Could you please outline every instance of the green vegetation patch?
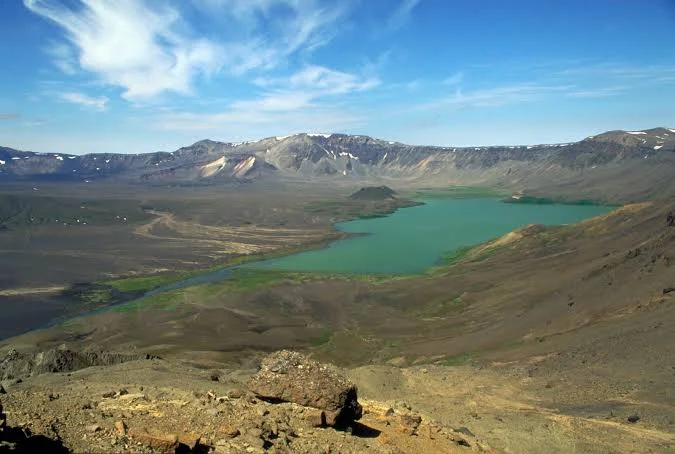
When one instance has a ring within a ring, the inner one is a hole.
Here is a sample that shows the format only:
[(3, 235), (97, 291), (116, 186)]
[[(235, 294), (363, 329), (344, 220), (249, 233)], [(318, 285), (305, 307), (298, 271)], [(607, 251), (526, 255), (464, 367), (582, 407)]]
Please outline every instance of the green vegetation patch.
[[(236, 269), (232, 277), (220, 283), (214, 284), (208, 284), (205, 288), (212, 287), (217, 290), (232, 291), (246, 291), (268, 286), (282, 282), (285, 280), (292, 280), (283, 273), (273, 271), (245, 269)], [(299, 275), (296, 279), (303, 279)]]
[[(211, 267), (188, 271), (184, 271), (167, 274), (159, 274), (135, 276), (117, 278), (99, 282), (97, 284), (109, 286), (120, 292), (146, 292), (159, 287), (179, 282), (194, 277), (227, 268), (253, 262), (267, 260), (281, 257), (316, 248), (323, 247), (327, 241), (336, 238), (331, 238), (327, 240), (306, 245), (296, 246), (258, 254), (244, 255), (232, 258), (223, 263)], [(236, 275), (245, 282), (248, 280), (244, 270), (238, 270)]]
[(81, 300), (84, 304), (97, 305), (109, 304), (113, 299), (113, 294), (111, 289), (101, 288), (103, 289), (95, 289), (87, 293), (83, 294)]
[(151, 310), (174, 310), (180, 305), (186, 301), (186, 297), (184, 289), (180, 289), (150, 296), (117, 306), (113, 310), (117, 312), (129, 312)]
[(315, 351), (315, 356), (320, 360), (325, 361), (329, 361), (343, 367), (353, 366), (366, 363), (375, 353), (381, 349), (382, 345), (381, 341), (373, 338), (362, 333), (357, 330), (340, 330), (332, 333), (327, 341), (320, 345)]
[(462, 298), (460, 294), (451, 298), (446, 298), (434, 301), (427, 302), (421, 306), (411, 308), (410, 312), (418, 318), (442, 318), (451, 314), (455, 314), (461, 311), (465, 308), (469, 306), (469, 303)]
[(185, 303), (204, 304), (209, 304), (225, 294), (253, 290), (276, 284), (302, 280), (305, 276), (300, 274), (292, 275), (274, 271), (239, 269), (233, 272), (233, 276), (219, 282), (207, 283), (169, 291), (149, 296), (115, 307), (114, 310), (120, 312), (143, 310), (174, 310), (178, 306)]
[(109, 285), (119, 291), (124, 292), (148, 291), (160, 286), (176, 282), (189, 277), (189, 273), (182, 273), (184, 274), (172, 275), (155, 275), (123, 278), (105, 281), (102, 283)]
[(437, 362), (437, 364), (447, 366), (459, 366), (467, 364), (472, 360), (473, 356), (471, 352), (466, 352), (461, 354), (453, 356), (447, 357)]
[(124, 300), (125, 295), (108, 285), (97, 283), (78, 283), (72, 285), (61, 292), (61, 296), (77, 302), (81, 305), (89, 308), (107, 306)]
[(474, 250), (474, 246), (464, 246), (466, 247), (461, 247), (454, 250), (446, 253), (441, 256), (440, 260), (441, 266), (448, 266), (453, 265), (465, 259), (473, 248)]

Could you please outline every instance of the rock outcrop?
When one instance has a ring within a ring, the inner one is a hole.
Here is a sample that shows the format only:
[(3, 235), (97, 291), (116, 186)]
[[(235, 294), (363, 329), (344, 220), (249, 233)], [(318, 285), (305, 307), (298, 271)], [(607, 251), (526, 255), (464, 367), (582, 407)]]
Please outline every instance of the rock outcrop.
[(317, 362), (300, 353), (283, 350), (269, 355), (262, 362), (260, 371), (249, 380), (248, 389), (263, 400), (274, 402), (289, 402), (317, 409), (317, 426), (349, 427), (350, 423), (361, 418), (362, 408), (357, 399), (357, 387), (347, 379), (339, 369), (332, 365)]
[(350, 199), (365, 200), (386, 200), (395, 198), (396, 192), (387, 186), (383, 185), (384, 186), (373, 187), (375, 186), (363, 187), (358, 191), (350, 195)]
[(78, 351), (62, 348), (55, 348), (36, 353), (23, 353), (11, 348), (0, 362), (0, 379), (5, 383), (10, 384), (27, 377), (47, 373), (69, 372), (93, 366), (107, 366), (135, 360), (148, 359), (154, 359), (149, 355), (127, 354), (102, 351)]

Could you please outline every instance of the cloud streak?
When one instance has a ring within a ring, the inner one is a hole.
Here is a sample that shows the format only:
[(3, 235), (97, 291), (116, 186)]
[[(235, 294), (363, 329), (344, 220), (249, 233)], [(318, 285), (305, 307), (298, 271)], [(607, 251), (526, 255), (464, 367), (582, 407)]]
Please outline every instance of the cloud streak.
[(62, 73), (69, 75), (74, 75), (77, 71), (77, 61), (72, 47), (64, 43), (53, 43), (45, 49), (46, 53), (51, 56), (54, 64)]
[(387, 25), (388, 30), (394, 30), (399, 28), (403, 26), (408, 22), (411, 15), (414, 9), (422, 0), (401, 0), (400, 3), (389, 18)]
[(572, 85), (549, 85), (533, 83), (523, 83), (519, 84), (499, 86), (490, 88), (465, 91), (458, 88), (453, 95), (440, 98), (440, 99), (418, 105), (416, 110), (426, 110), (442, 108), (461, 109), (468, 109), (498, 107), (512, 104), (537, 101), (544, 99), (547, 95), (564, 93), (575, 87)]
[(444, 79), (442, 83), (445, 85), (458, 85), (464, 80), (464, 76), (462, 72), (458, 72)]
[(142, 101), (168, 92), (186, 95), (192, 94), (196, 82), (200, 79), (222, 74), (241, 76), (255, 70), (269, 70), (279, 66), (295, 53), (309, 53), (330, 41), (338, 28), (334, 25), (347, 11), (346, 7), (324, 7), (315, 0), (196, 0), (205, 21), (218, 18), (218, 29), (227, 29), (227, 33), (197, 35), (192, 24), (186, 21), (180, 8), (188, 7), (182, 2), (158, 2), (146, 0), (23, 0), (26, 7), (34, 13), (57, 24), (64, 32), (67, 43), (54, 43), (46, 49), (55, 64), (63, 73), (71, 75), (79, 68), (95, 75), (106, 84), (123, 88), (123, 98), (132, 101)]
[(236, 75), (256, 69), (271, 69), (278, 66), (295, 53), (309, 53), (329, 43), (335, 36), (339, 27), (337, 23), (346, 16), (349, 11), (350, 2), (328, 2), (322, 3), (318, 0), (200, 0), (199, 4), (209, 12), (225, 16), (229, 25), (240, 29), (244, 38), (228, 44), (227, 49), (235, 57), (231, 69)]
[(615, 96), (623, 94), (627, 92), (631, 88), (626, 86), (614, 86), (612, 87), (588, 88), (584, 89), (574, 90), (571, 91), (566, 95), (572, 98), (601, 98)]
[(77, 92), (66, 92), (58, 94), (58, 97), (63, 101), (83, 107), (92, 110), (102, 112), (106, 110), (106, 105), (109, 100), (107, 97), (93, 97)]
[[(281, 124), (285, 129), (308, 130), (327, 130), (332, 131), (354, 126), (362, 121), (361, 116), (342, 107), (342, 102), (351, 95), (376, 88), (380, 83), (379, 79), (372, 77), (365, 77), (316, 65), (308, 65), (284, 78), (259, 78), (254, 82), (264, 90), (257, 98), (234, 101), (224, 111), (206, 114), (190, 112), (171, 113), (163, 115), (156, 119), (157, 128), (184, 131), (231, 131), (235, 124), (235, 130), (243, 128), (250, 132), (264, 126), (278, 128)], [(336, 103), (335, 98), (339, 98), (340, 102)]]
[(6, 121), (17, 120), (21, 118), (21, 115), (17, 113), (4, 113), (0, 112), (0, 121)]
[(220, 48), (208, 39), (188, 37), (179, 31), (180, 17), (177, 11), (169, 7), (153, 10), (143, 0), (80, 0), (80, 6), (76, 11), (55, 0), (24, 0), (25, 6), (33, 12), (54, 22), (64, 30), (69, 41), (79, 52), (79, 64), (82, 68), (99, 76), (104, 82), (124, 88), (125, 99), (135, 99), (151, 97), (166, 91), (189, 93), (192, 79), (201, 74), (210, 74), (218, 69)]

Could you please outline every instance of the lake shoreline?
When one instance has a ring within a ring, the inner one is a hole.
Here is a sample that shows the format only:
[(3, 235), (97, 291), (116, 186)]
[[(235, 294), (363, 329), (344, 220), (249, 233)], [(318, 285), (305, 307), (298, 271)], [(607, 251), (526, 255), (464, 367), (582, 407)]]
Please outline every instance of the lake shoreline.
[[(357, 262), (359, 268), (341, 269), (337, 267), (332, 268), (283, 266), (285, 260), (295, 260), (308, 254), (334, 254), (334, 250), (359, 241), (364, 245), (377, 240), (378, 233), (362, 226), (385, 223), (384, 230), (389, 230), (392, 222), (412, 222), (412, 226), (423, 230), (416, 236), (421, 237), (438, 235), (434, 232), (438, 219), (428, 218), (429, 212), (446, 209), (455, 205), (463, 206), (486, 205), (481, 210), (498, 210), (502, 207), (523, 207), (529, 204), (509, 204), (497, 197), (433, 197), (429, 199), (417, 200), (412, 204), (394, 209), (384, 217), (359, 218), (333, 224), (334, 232), (320, 241), (264, 253), (236, 257), (222, 264), (185, 273), (135, 276), (83, 284), (75, 284), (61, 293), (66, 294), (74, 287), (80, 285), (81, 294), (72, 293), (79, 301), (79, 307), (69, 313), (51, 320), (46, 327), (43, 323), (38, 329), (51, 327), (75, 318), (80, 318), (103, 311), (113, 310), (153, 296), (208, 283), (224, 281), (236, 278), (236, 270), (241, 269), (262, 273), (289, 275), (296, 273), (315, 274), (318, 278), (339, 275), (348, 279), (360, 276), (386, 276), (411, 277), (423, 275), (429, 270), (444, 266), (447, 261), (444, 257), (458, 250), (469, 249), (522, 226), (517, 221), (501, 225), (495, 233), (475, 236), (465, 242), (448, 246), (441, 243), (425, 254), (434, 256), (432, 260), (422, 261), (413, 266), (383, 269), (369, 268), (356, 256), (347, 260), (350, 266)], [(419, 251), (407, 251), (405, 259), (420, 260), (414, 257)], [(609, 207), (580, 205), (581, 209), (608, 209)], [(531, 204), (536, 209), (546, 206), (564, 205), (559, 203), (545, 204)], [(401, 239), (390, 244), (403, 244), (410, 249), (415, 248)], [(103, 296), (106, 292), (111, 296), (107, 299)], [(487, 216), (485, 225), (492, 221)], [(513, 213), (507, 210), (507, 218)], [(37, 328), (30, 326), (26, 331)], [(91, 286), (91, 291), (87, 291), (87, 286)], [(387, 263), (393, 260), (383, 259)], [(580, 220), (590, 216), (582, 216)], [(390, 245), (385, 249), (392, 249)]]

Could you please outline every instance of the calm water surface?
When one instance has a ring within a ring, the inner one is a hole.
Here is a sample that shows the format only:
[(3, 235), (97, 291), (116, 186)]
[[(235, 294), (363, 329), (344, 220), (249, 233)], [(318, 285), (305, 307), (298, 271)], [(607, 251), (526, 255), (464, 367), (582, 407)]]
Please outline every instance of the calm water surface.
[(438, 199), (426, 201), (425, 205), (400, 210), (387, 217), (344, 222), (336, 225), (339, 230), (366, 235), (335, 242), (323, 249), (304, 252), (281, 258), (248, 264), (247, 268), (285, 270), (355, 273), (411, 273), (420, 272), (434, 265), (442, 254), (460, 247), (478, 244), (502, 235), (519, 227), (534, 223), (552, 225), (574, 223), (610, 211), (612, 207), (551, 204), (547, 205), (502, 203), (500, 199), (477, 198), (473, 199)]

